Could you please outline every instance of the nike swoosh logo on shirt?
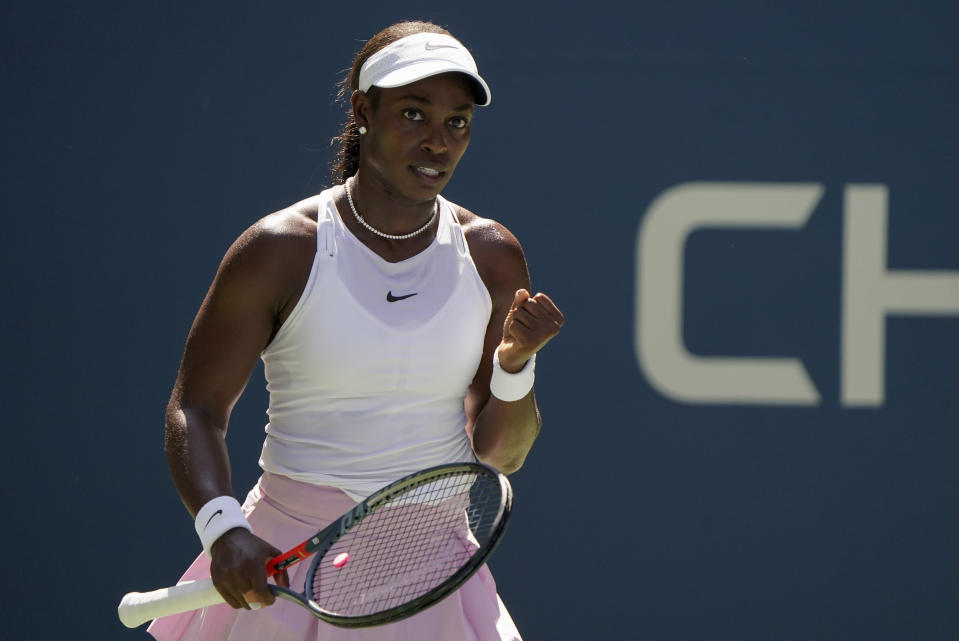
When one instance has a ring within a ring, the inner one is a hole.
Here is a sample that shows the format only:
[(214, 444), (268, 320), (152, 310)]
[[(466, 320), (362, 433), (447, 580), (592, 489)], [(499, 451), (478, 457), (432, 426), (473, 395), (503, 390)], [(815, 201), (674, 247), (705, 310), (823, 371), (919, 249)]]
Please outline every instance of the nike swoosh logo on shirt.
[(207, 528), (214, 518), (223, 513), (222, 509), (215, 511), (208, 520), (204, 528)]
[(395, 302), (410, 298), (411, 297), (417, 295), (418, 291), (407, 295), (394, 296), (390, 290), (387, 294), (386, 299), (389, 302)]

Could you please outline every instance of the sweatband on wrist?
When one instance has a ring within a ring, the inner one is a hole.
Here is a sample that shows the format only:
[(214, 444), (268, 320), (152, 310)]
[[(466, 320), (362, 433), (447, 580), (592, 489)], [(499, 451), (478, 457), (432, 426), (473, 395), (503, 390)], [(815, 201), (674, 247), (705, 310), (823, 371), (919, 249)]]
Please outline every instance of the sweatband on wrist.
[(498, 349), (494, 352), (492, 377), (490, 383), (490, 390), (493, 396), (503, 401), (510, 402), (522, 399), (529, 393), (533, 386), (535, 375), (535, 364), (536, 354), (532, 355), (521, 370), (515, 373), (506, 372), (499, 363)]
[(209, 501), (198, 511), (195, 521), (195, 528), (206, 553), (210, 556), (213, 543), (222, 535), (233, 528), (240, 527), (252, 532), (251, 527), (247, 521), (237, 500), (230, 496), (220, 496)]

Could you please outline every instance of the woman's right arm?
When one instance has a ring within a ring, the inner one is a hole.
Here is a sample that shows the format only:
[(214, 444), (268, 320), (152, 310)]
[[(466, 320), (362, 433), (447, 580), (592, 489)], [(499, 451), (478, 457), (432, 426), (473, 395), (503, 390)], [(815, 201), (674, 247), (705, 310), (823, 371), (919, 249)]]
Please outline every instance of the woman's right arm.
[[(270, 215), (246, 231), (227, 251), (191, 328), (166, 414), (165, 451), (175, 487), (192, 517), (212, 498), (233, 495), (230, 466), (225, 440), (229, 417), (254, 368), (256, 361), (295, 302), (309, 273), (315, 242), (315, 228), (311, 240), (308, 220), (296, 213)], [(266, 582), (265, 563), (280, 551), (241, 528), (233, 528), (216, 540), (211, 549), (211, 575), (218, 590), (232, 607), (249, 607), (247, 601), (274, 602)]]

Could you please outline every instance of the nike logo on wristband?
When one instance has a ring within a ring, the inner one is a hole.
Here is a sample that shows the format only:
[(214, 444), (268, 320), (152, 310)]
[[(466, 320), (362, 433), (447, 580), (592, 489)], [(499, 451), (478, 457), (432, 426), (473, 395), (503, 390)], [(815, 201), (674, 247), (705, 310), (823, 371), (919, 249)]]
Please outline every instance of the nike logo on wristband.
[(386, 295), (386, 300), (391, 303), (407, 299), (418, 294), (418, 292), (416, 292), (409, 294), (397, 296), (394, 296), (390, 290)]
[(204, 529), (208, 528), (213, 519), (222, 514), (223, 512), (222, 508), (213, 513), (209, 519), (204, 527)]

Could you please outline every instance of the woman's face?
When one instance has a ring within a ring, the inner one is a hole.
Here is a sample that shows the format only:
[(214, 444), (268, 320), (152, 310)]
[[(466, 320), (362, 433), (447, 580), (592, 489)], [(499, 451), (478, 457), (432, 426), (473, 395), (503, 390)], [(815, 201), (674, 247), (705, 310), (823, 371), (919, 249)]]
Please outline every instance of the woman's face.
[(375, 110), (367, 97), (361, 96), (360, 103), (354, 103), (359, 122), (366, 122), (368, 128), (361, 154), (361, 167), (371, 169), (399, 196), (418, 202), (432, 201), (448, 183), (469, 142), (475, 101), (469, 80), (461, 74), (448, 73), (430, 77), (406, 86), (388, 89), (378, 88), (378, 102)]

